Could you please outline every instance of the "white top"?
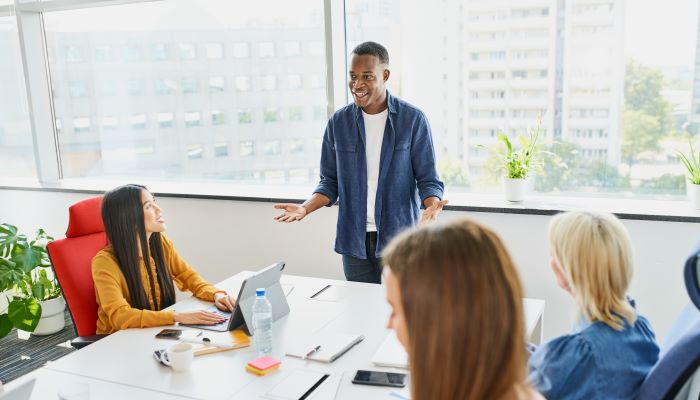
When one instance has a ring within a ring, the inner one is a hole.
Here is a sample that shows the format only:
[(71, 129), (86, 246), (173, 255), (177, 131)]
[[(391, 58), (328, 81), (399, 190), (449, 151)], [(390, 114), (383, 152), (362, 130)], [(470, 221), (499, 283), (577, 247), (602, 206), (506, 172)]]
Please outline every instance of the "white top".
[(375, 205), (379, 174), (381, 150), (385, 128), (388, 116), (388, 108), (378, 114), (369, 114), (362, 112), (364, 121), (366, 141), (367, 179), (367, 223), (366, 232), (376, 232), (375, 213)]

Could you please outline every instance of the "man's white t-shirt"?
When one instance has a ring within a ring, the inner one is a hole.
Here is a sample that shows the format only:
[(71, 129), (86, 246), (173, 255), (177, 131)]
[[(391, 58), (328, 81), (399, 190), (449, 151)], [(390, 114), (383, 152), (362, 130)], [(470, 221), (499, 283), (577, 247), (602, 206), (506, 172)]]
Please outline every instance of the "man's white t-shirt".
[(378, 114), (369, 114), (362, 112), (364, 121), (366, 141), (367, 179), (367, 223), (366, 232), (376, 232), (375, 211), (375, 203), (378, 183), (381, 151), (384, 133), (388, 115), (388, 108)]

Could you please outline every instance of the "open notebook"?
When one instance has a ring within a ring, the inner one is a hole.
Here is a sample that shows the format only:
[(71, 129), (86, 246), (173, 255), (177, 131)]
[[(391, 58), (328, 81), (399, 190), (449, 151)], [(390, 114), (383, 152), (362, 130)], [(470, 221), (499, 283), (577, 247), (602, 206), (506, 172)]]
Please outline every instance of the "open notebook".
[(320, 345), (319, 350), (310, 354), (306, 359), (329, 363), (334, 361), (364, 339), (364, 336), (356, 334), (334, 333), (315, 337), (311, 340), (305, 341), (291, 347), (286, 354), (291, 357), (304, 358), (313, 349)]

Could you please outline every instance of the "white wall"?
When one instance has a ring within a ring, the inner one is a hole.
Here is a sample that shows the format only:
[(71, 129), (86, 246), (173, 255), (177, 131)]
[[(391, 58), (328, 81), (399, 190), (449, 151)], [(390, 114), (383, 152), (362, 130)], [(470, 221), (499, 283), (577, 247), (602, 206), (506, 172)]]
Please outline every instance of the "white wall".
[[(340, 256), (333, 252), (337, 207), (321, 209), (300, 223), (280, 224), (271, 220), (275, 213), (271, 203), (169, 198), (162, 197), (157, 200), (163, 208), (170, 236), (183, 256), (209, 280), (216, 282), (244, 269), (255, 269), (279, 260), (287, 261), (288, 272), (293, 274), (343, 279)], [(682, 267), (686, 256), (700, 237), (700, 226), (689, 223), (625, 220), (635, 247), (636, 271), (630, 294), (637, 299), (638, 308), (650, 319), (660, 339), (664, 337), (677, 313), (687, 301), (682, 275)], [(548, 265), (549, 255), (546, 242), (546, 230), (550, 216), (464, 212), (443, 212), (441, 219), (471, 217), (487, 225), (500, 234), (520, 269), (527, 296), (546, 300), (545, 337), (549, 338), (567, 332), (572, 322), (571, 299), (555, 285)], [(27, 234), (41, 226), (57, 238), (63, 237), (67, 224), (67, 208), (75, 202), (93, 196), (83, 194), (0, 190), (0, 220), (17, 226)]]

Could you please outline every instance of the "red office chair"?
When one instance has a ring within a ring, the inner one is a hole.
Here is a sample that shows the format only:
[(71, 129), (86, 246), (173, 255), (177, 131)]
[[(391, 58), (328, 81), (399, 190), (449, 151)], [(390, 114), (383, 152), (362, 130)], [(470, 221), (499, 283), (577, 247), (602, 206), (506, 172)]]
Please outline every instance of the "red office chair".
[(71, 342), (72, 346), (76, 348), (81, 348), (98, 340), (107, 335), (96, 335), (97, 306), (93, 279), (91, 269), (92, 258), (108, 243), (104, 229), (101, 213), (102, 196), (81, 201), (69, 207), (69, 223), (65, 238), (48, 243), (47, 249), (58, 281), (68, 306), (78, 337)]

